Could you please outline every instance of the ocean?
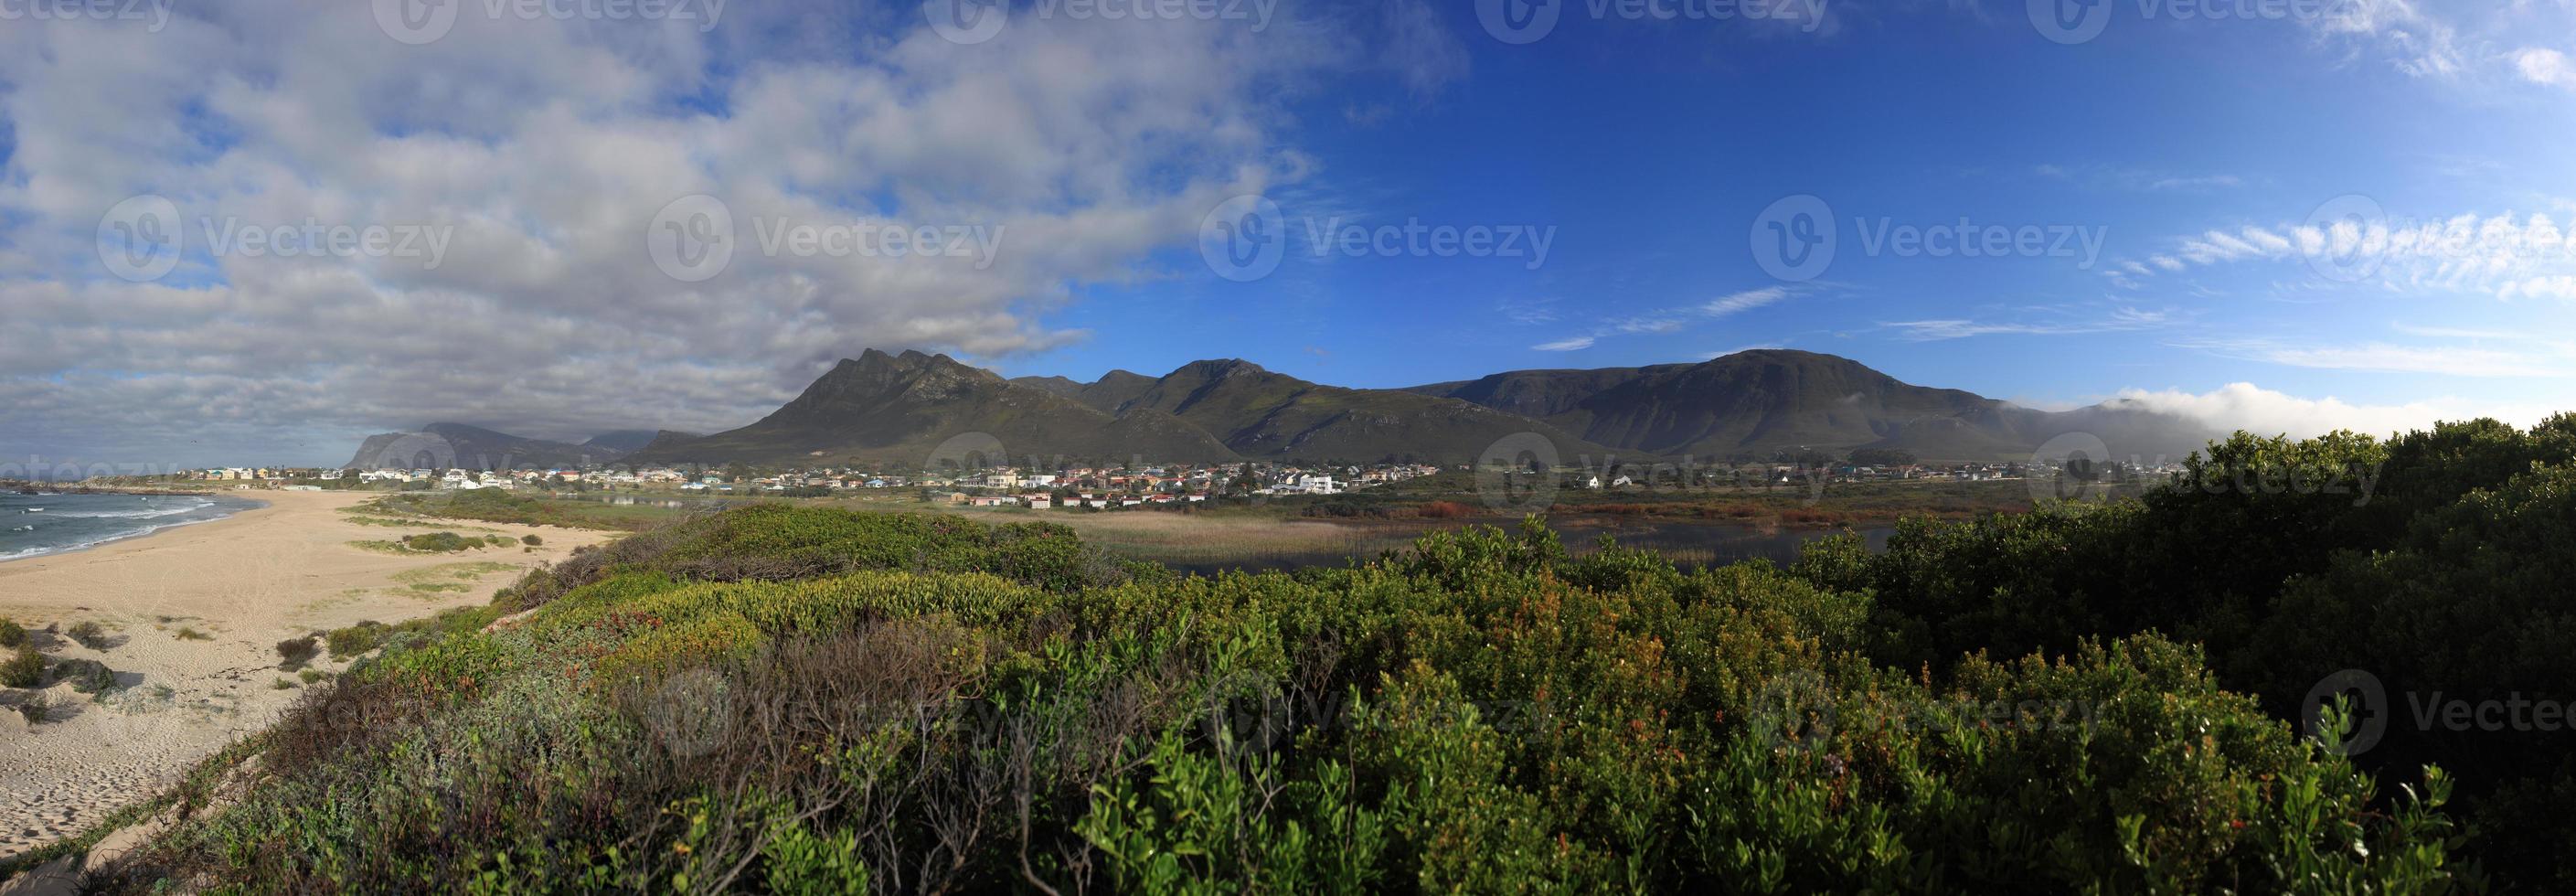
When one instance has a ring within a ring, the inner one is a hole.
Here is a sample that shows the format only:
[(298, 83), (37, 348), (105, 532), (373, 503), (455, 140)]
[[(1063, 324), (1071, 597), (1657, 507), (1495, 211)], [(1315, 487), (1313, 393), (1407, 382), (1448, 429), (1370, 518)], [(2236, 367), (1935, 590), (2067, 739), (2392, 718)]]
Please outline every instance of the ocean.
[(164, 529), (223, 518), (243, 510), (263, 506), (263, 502), (227, 496), (76, 494), (26, 495), (0, 492), (0, 562), (87, 548), (112, 541), (142, 536)]

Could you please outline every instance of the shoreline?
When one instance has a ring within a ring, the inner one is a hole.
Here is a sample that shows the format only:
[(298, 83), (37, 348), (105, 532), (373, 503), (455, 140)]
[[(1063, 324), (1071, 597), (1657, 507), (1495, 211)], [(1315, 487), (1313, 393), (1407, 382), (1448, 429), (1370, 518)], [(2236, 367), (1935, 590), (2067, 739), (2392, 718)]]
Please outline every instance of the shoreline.
[[(241, 517), (272, 506), (271, 502), (259, 499), (243, 498), (251, 505), (213, 518), (155, 525), (137, 532), (72, 546), (31, 549), (27, 552), (0, 554), (0, 564), (5, 564), (85, 552), (125, 542), (143, 539), (172, 530), (223, 522)], [(213, 493), (169, 493), (153, 492), (152, 495), (170, 494), (203, 497), (227, 497)], [(126, 492), (91, 492), (88, 494), (133, 494)]]
[[(281, 663), (277, 642), (369, 621), (396, 624), (460, 606), (480, 605), (535, 564), (561, 561), (575, 548), (608, 540), (608, 533), (468, 521), (428, 520), (398, 529), (352, 522), (341, 511), (369, 496), (359, 493), (266, 492), (258, 505), (225, 516), (92, 546), (0, 562), (0, 616), (22, 623), (49, 665), (76, 659), (101, 661), (114, 671), (118, 690), (96, 697), (76, 692), (68, 681), (37, 689), (0, 689), (0, 859), (78, 834), (121, 808), (156, 796), (194, 763), (266, 727), (309, 686), (319, 685), (355, 658), (326, 656), (301, 669)], [(515, 545), (448, 554), (398, 555), (365, 550), (354, 543), (469, 526), (542, 537), (543, 547)], [(104, 649), (92, 649), (60, 633), (83, 621), (105, 629)], [(19, 707), (41, 699), (48, 707), (41, 722), (26, 722)]]

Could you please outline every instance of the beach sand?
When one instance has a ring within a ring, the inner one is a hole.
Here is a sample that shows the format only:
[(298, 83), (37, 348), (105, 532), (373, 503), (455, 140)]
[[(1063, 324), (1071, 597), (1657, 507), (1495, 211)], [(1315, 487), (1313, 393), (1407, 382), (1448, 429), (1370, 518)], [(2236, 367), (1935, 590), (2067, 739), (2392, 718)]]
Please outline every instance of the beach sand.
[[(53, 705), (47, 721), (29, 726), (15, 707), (39, 691), (0, 690), (0, 858), (74, 834), (129, 803), (148, 799), (201, 759), (270, 724), (303, 690), (276, 686), (299, 677), (280, 668), (277, 641), (370, 620), (392, 624), (458, 606), (480, 605), (527, 567), (612, 538), (610, 533), (465, 521), (402, 528), (358, 523), (340, 511), (372, 496), (352, 493), (263, 491), (247, 493), (271, 506), (83, 551), (0, 563), (0, 614), (29, 628), (32, 644), (52, 659), (98, 659), (117, 672), (122, 692), (99, 702), (61, 682), (42, 692)], [(393, 555), (351, 545), (431, 531), (542, 537), (544, 545), (528, 553), (519, 544), (443, 555)], [(66, 629), (81, 621), (96, 621), (108, 630), (109, 648), (94, 651), (43, 627)], [(326, 656), (311, 667), (332, 673), (348, 667), (348, 658)], [(183, 627), (210, 638), (181, 638)]]

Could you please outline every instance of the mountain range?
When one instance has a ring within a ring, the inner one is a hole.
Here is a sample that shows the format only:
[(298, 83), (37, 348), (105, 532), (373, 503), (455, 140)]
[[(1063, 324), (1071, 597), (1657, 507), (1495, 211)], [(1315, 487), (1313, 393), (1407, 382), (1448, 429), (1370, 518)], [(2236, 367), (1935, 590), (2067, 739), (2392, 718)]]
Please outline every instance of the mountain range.
[(379, 434), (366, 439), (345, 468), (369, 469), (474, 467), (479, 469), (570, 467), (617, 461), (646, 446), (655, 434), (649, 431), (622, 431), (600, 434), (578, 444), (527, 438), (459, 423), (434, 423), (417, 431)]
[[(1859, 448), (1895, 448), (1928, 460), (2024, 460), (2036, 447), (2070, 433), (2097, 436), (2117, 455), (2181, 457), (2217, 434), (2204, 424), (2123, 401), (2052, 413), (1956, 390), (1910, 385), (1845, 357), (1793, 350), (1748, 350), (1697, 363), (1581, 370), (1526, 370), (1400, 389), (1357, 389), (1313, 383), (1237, 359), (1194, 361), (1158, 378), (1117, 369), (1088, 384), (1060, 376), (1006, 378), (938, 354), (870, 350), (840, 362), (783, 407), (749, 426), (710, 435), (637, 431), (604, 434), (579, 445), (531, 440), (451, 423), (424, 429), (456, 445), (458, 456), (509, 457), (524, 467), (575, 457), (636, 463), (761, 464), (915, 463), (977, 451), (1019, 459), (1220, 461), (1237, 460), (1466, 463), (1506, 436), (1533, 432), (1554, 444), (1562, 458), (1766, 459), (1785, 449), (1841, 454)], [(396, 449), (404, 433), (371, 437), (358, 460)]]

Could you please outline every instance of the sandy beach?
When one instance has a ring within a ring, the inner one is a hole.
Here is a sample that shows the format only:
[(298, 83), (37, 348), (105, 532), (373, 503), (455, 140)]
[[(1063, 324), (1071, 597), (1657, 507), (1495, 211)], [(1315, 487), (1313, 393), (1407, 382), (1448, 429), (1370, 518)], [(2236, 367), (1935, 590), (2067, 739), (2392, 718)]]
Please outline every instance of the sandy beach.
[[(612, 537), (608, 533), (463, 521), (448, 525), (404, 527), (365, 524), (342, 513), (371, 495), (328, 492), (263, 491), (245, 494), (270, 506), (83, 551), (0, 563), (0, 617), (18, 621), (49, 660), (95, 659), (115, 670), (122, 690), (100, 701), (74, 692), (69, 682), (36, 690), (0, 689), (0, 858), (79, 831), (130, 802), (148, 798), (193, 763), (271, 722), (305, 686), (296, 673), (281, 669), (277, 641), (366, 621), (393, 623), (483, 602), (529, 567)], [(397, 555), (352, 544), (432, 531), (541, 537), (544, 544), (530, 552), (520, 545), (435, 555)], [(107, 649), (93, 650), (45, 628), (64, 629), (91, 620), (107, 629)], [(40, 695), (52, 705), (46, 721), (29, 725), (15, 707)], [(349, 658), (327, 656), (310, 667), (327, 674), (346, 668)]]

